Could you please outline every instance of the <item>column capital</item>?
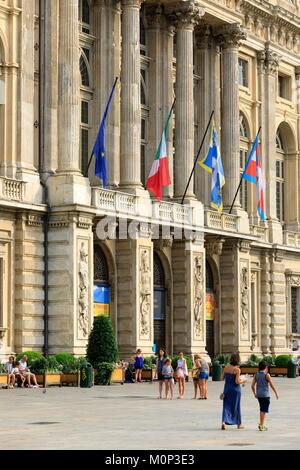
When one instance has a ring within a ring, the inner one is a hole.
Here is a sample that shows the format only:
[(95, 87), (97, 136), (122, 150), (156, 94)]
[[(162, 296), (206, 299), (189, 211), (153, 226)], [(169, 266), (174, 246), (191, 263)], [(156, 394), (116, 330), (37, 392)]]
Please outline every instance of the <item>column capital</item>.
[(211, 44), (212, 37), (211, 32), (210, 26), (205, 24), (201, 26), (195, 31), (196, 43), (198, 49), (207, 49)]
[(165, 13), (172, 24), (178, 29), (193, 29), (195, 25), (199, 23), (200, 19), (205, 15), (205, 11), (200, 5), (198, 0), (179, 0), (175, 1), (172, 1), (165, 5)]
[(122, 9), (123, 8), (136, 8), (140, 9), (141, 5), (142, 4), (144, 0), (121, 0)]
[(159, 29), (161, 26), (162, 17), (163, 9), (162, 11), (162, 6), (157, 4), (146, 4), (146, 11), (147, 25), (149, 29)]
[(106, 7), (119, 7), (120, 1), (121, 0), (94, 0), (94, 8), (95, 6)]
[(247, 36), (246, 31), (241, 25), (237, 23), (232, 23), (234, 24), (229, 24), (222, 27), (215, 31), (215, 35), (218, 39), (220, 44), (225, 48), (238, 48), (240, 45), (242, 40), (245, 40)]
[(296, 80), (300, 80), (300, 66), (296, 66), (295, 68), (295, 72)]
[(269, 47), (266, 48), (265, 57), (265, 67), (267, 72), (272, 75), (276, 75), (277, 74), (280, 60), (280, 56), (275, 52), (269, 49)]

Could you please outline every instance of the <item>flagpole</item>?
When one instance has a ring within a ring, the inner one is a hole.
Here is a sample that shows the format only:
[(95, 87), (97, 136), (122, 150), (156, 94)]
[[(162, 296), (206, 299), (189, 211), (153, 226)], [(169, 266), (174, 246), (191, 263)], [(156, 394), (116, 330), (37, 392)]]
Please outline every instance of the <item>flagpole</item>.
[(199, 159), (207, 134), (214, 115), (215, 113), (215, 111), (213, 110), (210, 117), (209, 121), (202, 140), (199, 150), (195, 159), (192, 171), (185, 190), (181, 203), (183, 206), (185, 199), (186, 195), (194, 172)]
[[(240, 181), (236, 192), (230, 209), (229, 214), (231, 214), (236, 200), (242, 184), (244, 175), (247, 167), (247, 165), (240, 179)], [(258, 138), (261, 131), (262, 127), (260, 127), (256, 136), (256, 140)]]
[[(88, 177), (88, 175), (89, 169), (92, 161), (93, 155), (93, 151), (90, 157), (87, 169), (84, 176), (87, 177)], [(110, 96), (112, 96), (116, 87), (118, 81), (118, 77), (116, 77), (112, 90)]]

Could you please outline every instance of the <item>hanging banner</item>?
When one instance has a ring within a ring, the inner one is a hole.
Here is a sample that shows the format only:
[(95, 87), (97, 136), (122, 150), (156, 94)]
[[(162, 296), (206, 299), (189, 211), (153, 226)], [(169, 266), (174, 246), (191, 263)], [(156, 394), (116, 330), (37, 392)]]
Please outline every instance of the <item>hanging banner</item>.
[(110, 288), (105, 286), (94, 286), (94, 317), (105, 315), (103, 316), (109, 316), (110, 296)]
[(213, 293), (206, 293), (206, 320), (212, 320), (212, 322), (215, 318), (215, 297)]

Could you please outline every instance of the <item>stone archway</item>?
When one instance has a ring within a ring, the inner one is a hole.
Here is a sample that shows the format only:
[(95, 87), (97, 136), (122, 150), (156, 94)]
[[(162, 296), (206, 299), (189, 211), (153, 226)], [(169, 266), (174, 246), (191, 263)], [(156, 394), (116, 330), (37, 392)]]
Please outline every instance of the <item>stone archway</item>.
[(154, 251), (154, 265), (153, 274), (154, 296), (154, 309), (153, 318), (154, 324), (153, 328), (154, 334), (154, 343), (156, 346), (156, 352), (158, 352), (160, 348), (166, 349), (167, 343), (167, 325), (166, 284), (166, 280), (164, 268), (160, 258), (158, 254)]
[(100, 246), (96, 244), (94, 247), (94, 285), (93, 294), (94, 308), (93, 312), (95, 317), (103, 315), (111, 317), (112, 316), (111, 307), (111, 287), (110, 282), (109, 269), (106, 257), (104, 252)]

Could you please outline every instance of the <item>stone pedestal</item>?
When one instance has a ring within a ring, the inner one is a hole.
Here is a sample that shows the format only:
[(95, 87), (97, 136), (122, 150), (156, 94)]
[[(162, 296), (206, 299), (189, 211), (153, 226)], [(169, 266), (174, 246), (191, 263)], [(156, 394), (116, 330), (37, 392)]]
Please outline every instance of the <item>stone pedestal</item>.
[(49, 338), (50, 354), (55, 354), (62, 351), (66, 351), (79, 355), (85, 355), (88, 336), (92, 325), (93, 311), (93, 248), (92, 219), (89, 214), (74, 212), (62, 212), (51, 213), (49, 224)]
[(186, 354), (194, 354), (198, 353), (205, 355), (206, 337), (205, 306), (205, 251), (202, 243), (188, 242), (183, 240), (181, 241), (175, 241), (172, 248), (173, 290), (173, 335), (174, 353), (183, 352)]
[(229, 240), (224, 243), (220, 263), (221, 287), (221, 299), (222, 311), (221, 315), (222, 341), (222, 352), (231, 354), (235, 351), (239, 352), (243, 358), (247, 359), (251, 352), (251, 305), (250, 284), (251, 280), (250, 276), (251, 272), (250, 255), (249, 256), (250, 243), (246, 241), (239, 241)]
[(142, 349), (143, 354), (151, 355), (154, 335), (153, 330), (153, 245), (150, 238), (131, 239), (127, 238), (117, 242), (116, 252), (117, 260), (117, 272), (118, 280), (117, 284), (118, 312), (117, 324), (120, 355), (123, 359), (128, 359), (138, 348)]

